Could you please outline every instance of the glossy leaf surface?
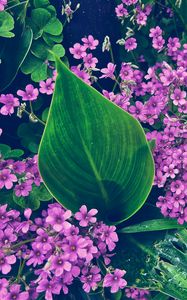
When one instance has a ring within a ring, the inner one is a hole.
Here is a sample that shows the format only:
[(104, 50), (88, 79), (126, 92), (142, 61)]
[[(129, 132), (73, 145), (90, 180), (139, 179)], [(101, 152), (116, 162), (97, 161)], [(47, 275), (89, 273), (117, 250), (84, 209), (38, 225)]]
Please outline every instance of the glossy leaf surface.
[(47, 187), (57, 200), (64, 206), (76, 212), (82, 204), (86, 204), (90, 208), (97, 208), (99, 211), (99, 217), (107, 223), (119, 223), (133, 215), (144, 203), (151, 189), (154, 175), (154, 164), (150, 149), (145, 137), (143, 130), (139, 122), (130, 115), (109, 101), (93, 88), (89, 86), (71, 72), (61, 61), (57, 59), (57, 68), (58, 74), (55, 91), (52, 102), (47, 123), (40, 146), (39, 153), (39, 166), (40, 172)]

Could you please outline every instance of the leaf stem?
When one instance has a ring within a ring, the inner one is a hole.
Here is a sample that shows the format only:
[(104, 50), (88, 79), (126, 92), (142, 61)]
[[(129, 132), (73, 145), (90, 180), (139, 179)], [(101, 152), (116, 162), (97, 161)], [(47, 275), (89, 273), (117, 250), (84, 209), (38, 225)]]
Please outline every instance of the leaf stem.
[(12, 246), (11, 249), (14, 249), (26, 244), (31, 242), (35, 241), (35, 238), (31, 238), (33, 239), (29, 239), (18, 243)]

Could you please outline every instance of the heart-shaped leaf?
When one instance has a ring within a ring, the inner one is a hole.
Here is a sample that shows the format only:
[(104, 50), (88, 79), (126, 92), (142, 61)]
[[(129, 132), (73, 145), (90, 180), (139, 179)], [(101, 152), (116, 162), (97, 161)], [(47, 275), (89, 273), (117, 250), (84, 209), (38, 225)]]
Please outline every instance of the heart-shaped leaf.
[(43, 184), (39, 185), (41, 186), (34, 186), (33, 185), (32, 190), (28, 196), (26, 197), (20, 196), (22, 197), (17, 197), (14, 192), (13, 195), (13, 201), (19, 206), (23, 208), (30, 208), (33, 210), (37, 210), (40, 206), (40, 202), (43, 201), (48, 201), (52, 199), (52, 195), (51, 195)]
[(12, 16), (7, 12), (6, 11), (2, 11), (0, 14), (0, 36), (3, 37), (14, 37), (14, 33), (10, 32), (10, 31), (14, 29), (14, 20)]
[(154, 165), (152, 155), (143, 130), (139, 122), (126, 112), (121, 109), (101, 95), (98, 91), (86, 84), (74, 74), (57, 58), (57, 69), (58, 75), (54, 94), (46, 126), (40, 146), (39, 153), (39, 168), (44, 181), (49, 190), (60, 203), (65, 207), (70, 209), (74, 212), (77, 211), (82, 204), (86, 204), (89, 208), (97, 208), (99, 211), (99, 217), (108, 223), (119, 223), (133, 215), (144, 203), (149, 193), (152, 186), (154, 174)]

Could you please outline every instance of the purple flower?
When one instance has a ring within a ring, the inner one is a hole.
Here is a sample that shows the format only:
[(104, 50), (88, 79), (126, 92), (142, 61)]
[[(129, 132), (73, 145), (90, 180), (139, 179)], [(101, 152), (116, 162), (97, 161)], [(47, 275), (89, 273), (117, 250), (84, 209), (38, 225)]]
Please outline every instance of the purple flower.
[(135, 104), (135, 106), (130, 106), (129, 108), (129, 112), (135, 117), (142, 121), (145, 121), (146, 117), (145, 119), (146, 110), (145, 106), (142, 102), (138, 101), (136, 101)]
[(80, 69), (80, 66), (72, 66), (71, 69), (73, 73), (74, 73), (85, 82), (89, 85), (91, 84), (90, 79), (90, 75), (86, 72), (85, 71)]
[(53, 94), (54, 90), (55, 84), (52, 78), (49, 78), (45, 81), (40, 81), (39, 86), (40, 84), (40, 88), (39, 90), (42, 94), (46, 94), (49, 95)]
[(6, 296), (8, 292), (7, 289), (9, 284), (7, 280), (8, 279), (3, 278), (1, 279), (0, 280), (0, 293), (2, 297), (4, 300), (3, 296), (4, 298)]
[(13, 242), (17, 240), (17, 236), (14, 234), (14, 230), (10, 227), (8, 227), (4, 230), (0, 230), (0, 243), (1, 247), (5, 246), (6, 244), (6, 246)]
[(153, 43), (152, 44), (154, 49), (159, 50), (157, 51), (161, 51), (163, 48), (165, 41), (162, 36), (160, 36), (158, 37), (153, 39)]
[(48, 210), (48, 215), (46, 219), (46, 222), (52, 226), (55, 231), (59, 232), (68, 228), (72, 226), (71, 225), (69, 222), (65, 221), (70, 218), (72, 214), (70, 210), (65, 211), (59, 207), (53, 207), (53, 208)]
[(38, 293), (45, 292), (45, 299), (48, 300), (53, 300), (53, 296), (52, 295), (54, 294), (59, 295), (60, 293), (61, 287), (57, 282), (57, 280), (55, 283), (55, 280), (48, 281), (47, 279), (44, 279), (40, 281), (38, 286), (36, 290)]
[(14, 189), (15, 193), (16, 196), (19, 197), (23, 196), (24, 197), (28, 196), (30, 192), (32, 189), (32, 182), (31, 180), (27, 180), (27, 181), (20, 184), (16, 185)]
[(69, 49), (70, 53), (74, 55), (72, 56), (76, 59), (80, 59), (86, 56), (86, 51), (87, 47), (85, 46), (80, 45), (82, 44), (76, 43), (75, 42), (74, 46)]
[(65, 271), (69, 272), (70, 271), (72, 266), (70, 262), (69, 261), (69, 254), (62, 254), (58, 255), (53, 255), (49, 260), (51, 265), (49, 269), (54, 271), (55, 276), (61, 276), (64, 272)]
[(40, 249), (40, 248), (45, 252), (50, 251), (52, 248), (53, 242), (53, 238), (49, 236), (47, 232), (44, 231), (44, 229), (40, 228), (37, 231), (37, 235), (38, 235), (35, 241), (36, 241), (36, 247)]
[(15, 255), (5, 256), (3, 252), (0, 252), (0, 270), (2, 273), (3, 274), (8, 274), (11, 270), (11, 265), (14, 264), (15, 264), (16, 260), (16, 259)]
[(90, 35), (86, 38), (87, 37), (83, 38), (82, 39), (83, 44), (84, 42), (84, 47), (86, 47), (86, 49), (94, 50), (98, 46), (99, 42), (97, 39), (93, 39), (95, 38), (91, 35)]
[(21, 174), (25, 172), (25, 162), (21, 161), (17, 161), (13, 163), (12, 170), (15, 172), (13, 173)]
[(116, 293), (119, 289), (123, 289), (127, 284), (126, 280), (125, 280), (122, 278), (125, 274), (126, 272), (124, 270), (116, 269), (113, 274), (108, 274), (104, 277), (103, 286), (104, 287), (111, 287), (111, 293)]
[(151, 293), (147, 290), (134, 288), (126, 288), (125, 291), (126, 297), (129, 298), (137, 300), (146, 300), (149, 299), (145, 296), (147, 296)]
[(98, 213), (98, 210), (96, 209), (90, 209), (92, 210), (88, 211), (86, 205), (82, 205), (84, 206), (81, 206), (80, 211), (75, 214), (75, 219), (79, 221), (80, 221), (79, 224), (80, 226), (85, 227), (89, 225), (89, 223), (95, 223), (97, 219), (95, 218), (97, 217), (93, 217)]
[(93, 56), (91, 53), (90, 54), (86, 54), (88, 55), (83, 58), (84, 64), (85, 67), (88, 68), (95, 68), (97, 63), (98, 63), (98, 59), (94, 57)]
[(172, 192), (177, 194), (178, 195), (179, 195), (184, 191), (185, 187), (181, 180), (175, 180), (177, 181), (173, 181), (171, 184), (171, 190)]
[(174, 88), (174, 92), (171, 95), (171, 99), (172, 99), (174, 104), (177, 105), (182, 105), (186, 103), (187, 101), (185, 98), (186, 98), (186, 92), (184, 91), (179, 90), (181, 89), (176, 88), (175, 90)]
[(131, 51), (137, 48), (137, 43), (135, 38), (128, 38), (125, 42), (125, 48), (127, 51)]
[(14, 284), (10, 286), (10, 291), (6, 297), (6, 300), (13, 300), (11, 299), (20, 300), (29, 300), (29, 293), (27, 292), (22, 292), (20, 291), (21, 287), (22, 286), (18, 284)]
[(91, 289), (94, 290), (96, 289), (99, 281), (101, 281), (101, 277), (100, 270), (97, 266), (92, 266), (90, 269), (86, 268), (85, 267), (82, 271), (82, 277), (81, 275), (80, 279), (83, 284), (83, 288), (86, 293), (89, 293)]
[(67, 243), (64, 243), (64, 245), (62, 245), (62, 250), (63, 248), (64, 252), (69, 254), (69, 257), (70, 261), (76, 261), (78, 257), (81, 258), (86, 258), (87, 254), (87, 250), (86, 248), (88, 243), (86, 239), (81, 237), (82, 236), (69, 236), (71, 237), (67, 237)]
[(107, 68), (102, 68), (101, 71), (104, 75), (100, 76), (100, 78), (109, 78), (113, 79), (115, 78), (114, 74), (116, 67), (117, 66), (112, 63), (108, 63), (107, 66)]
[(150, 31), (149, 37), (151, 37), (155, 39), (156, 39), (160, 36), (162, 35), (162, 29), (158, 26), (154, 27), (156, 28), (151, 28)]
[(140, 25), (145, 26), (147, 21), (147, 15), (143, 12), (142, 11), (138, 13), (136, 17), (136, 21), (138, 25)]
[(7, 189), (11, 189), (13, 186), (13, 182), (16, 182), (17, 181), (17, 177), (13, 174), (12, 174), (10, 170), (6, 169), (5, 169), (1, 171), (0, 172), (0, 188), (1, 190), (4, 186)]
[(4, 104), (5, 105), (1, 107), (0, 112), (3, 115), (10, 115), (14, 113), (14, 107), (18, 107), (20, 105), (19, 100), (19, 99), (15, 97), (11, 94), (7, 94), (7, 95), (2, 94), (0, 97), (0, 103)]
[(33, 265), (35, 268), (36, 266), (37, 265), (41, 265), (43, 262), (45, 258), (44, 254), (43, 253), (41, 248), (40, 250), (37, 246), (37, 243), (33, 243), (32, 245), (32, 249), (30, 253), (29, 260), (28, 259), (27, 264), (28, 266)]
[(102, 231), (101, 240), (105, 242), (107, 245), (109, 250), (112, 251), (115, 247), (116, 246), (115, 243), (116, 242), (118, 241), (118, 236), (116, 232), (115, 233), (116, 228), (115, 226), (111, 226), (103, 225), (102, 227)]
[(26, 86), (25, 91), (21, 90), (19, 90), (17, 91), (17, 95), (21, 96), (23, 101), (31, 101), (36, 100), (39, 94), (39, 92), (37, 88), (33, 88), (35, 87), (31, 84), (30, 84)]
[(116, 14), (118, 18), (125, 17), (123, 16), (128, 16), (128, 12), (127, 9), (122, 5), (124, 4), (119, 4), (121, 5), (118, 5), (115, 9)]

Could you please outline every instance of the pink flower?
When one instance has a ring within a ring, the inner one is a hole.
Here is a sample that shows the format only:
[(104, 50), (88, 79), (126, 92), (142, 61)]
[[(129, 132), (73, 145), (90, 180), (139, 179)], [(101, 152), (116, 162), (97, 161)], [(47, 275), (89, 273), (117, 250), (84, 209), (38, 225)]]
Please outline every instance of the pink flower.
[(123, 289), (127, 284), (126, 280), (125, 280), (122, 278), (125, 274), (126, 272), (124, 270), (116, 269), (113, 274), (108, 274), (104, 277), (103, 286), (104, 287), (111, 287), (111, 293), (116, 293), (119, 289)]
[(70, 218), (72, 214), (70, 210), (65, 211), (58, 207), (53, 207), (53, 208), (48, 210), (48, 215), (46, 219), (46, 222), (52, 226), (55, 231), (59, 232), (72, 226), (71, 225), (69, 222), (65, 221)]
[(3, 11), (5, 6), (7, 5), (7, 0), (0, 0), (0, 11)]
[(135, 117), (142, 121), (145, 121), (146, 117), (145, 119), (146, 110), (145, 106), (142, 102), (138, 101), (136, 101), (135, 104), (135, 106), (130, 106), (129, 108), (129, 112)]
[(120, 17), (128, 16), (128, 12), (126, 8), (124, 8), (123, 4), (118, 5), (115, 9), (115, 10), (117, 17), (121, 18)]
[(159, 50), (157, 51), (161, 51), (163, 48), (165, 41), (162, 36), (160, 36), (158, 37), (153, 39), (153, 43), (152, 44), (154, 49)]
[(81, 206), (80, 211), (75, 214), (75, 219), (80, 221), (79, 224), (80, 226), (85, 227), (89, 225), (89, 223), (95, 223), (97, 219), (95, 218), (97, 217), (93, 217), (98, 213), (98, 210), (96, 209), (90, 209), (92, 210), (88, 211), (86, 205), (82, 205), (84, 206)]
[(166, 69), (163, 69), (161, 74), (160, 75), (160, 79), (164, 86), (168, 86), (169, 85), (174, 81), (175, 77), (174, 72), (172, 70), (168, 69), (164, 68)]
[(17, 181), (17, 177), (13, 174), (11, 174), (11, 171), (7, 169), (3, 169), (5, 170), (0, 171), (0, 188), (1, 190), (4, 186), (7, 189), (11, 189), (13, 186), (13, 182), (16, 182)]
[(87, 37), (83, 38), (82, 37), (83, 44), (84, 42), (84, 47), (86, 47), (86, 49), (94, 50), (98, 46), (99, 42), (97, 39), (93, 39), (95, 38), (91, 35), (90, 35), (86, 38)]
[(116, 228), (115, 226), (111, 226), (103, 225), (102, 227), (102, 231), (101, 240), (107, 244), (109, 250), (112, 251), (115, 247), (116, 245), (115, 244), (118, 240), (118, 236), (116, 232), (115, 233)]
[(23, 196), (24, 197), (28, 196), (30, 192), (32, 189), (32, 181), (30, 180), (23, 182), (15, 186), (14, 190), (15, 192), (15, 194), (18, 198), (19, 197)]
[(175, 88), (177, 89), (174, 89), (174, 91), (171, 95), (171, 99), (172, 99), (174, 104), (177, 105), (182, 105), (186, 104), (187, 100), (185, 99), (186, 97), (186, 93), (185, 91), (181, 91), (179, 88)]
[(54, 271), (55, 276), (61, 276), (64, 272), (65, 271), (69, 272), (70, 271), (72, 266), (70, 262), (68, 261), (69, 259), (69, 254), (62, 254), (58, 255), (54, 255), (49, 259), (50, 263), (51, 264), (49, 269)]
[(1, 279), (0, 280), (0, 293), (2, 296), (2, 297), (3, 299), (1, 300), (6, 299), (4, 298), (3, 297), (5, 297), (7, 295), (8, 291), (7, 290), (9, 283), (7, 280), (8, 279), (3, 278)]
[(21, 90), (19, 90), (17, 91), (17, 95), (21, 96), (23, 101), (29, 101), (36, 100), (39, 94), (39, 92), (37, 88), (33, 88), (35, 87), (31, 84), (28, 84), (25, 89), (25, 91)]
[(97, 287), (97, 282), (101, 281), (101, 277), (100, 270), (97, 266), (92, 266), (90, 269), (86, 268), (85, 267), (82, 271), (82, 275), (80, 279), (83, 284), (83, 288), (86, 293), (89, 293), (91, 289), (95, 290)]
[(14, 264), (15, 264), (16, 260), (16, 259), (15, 255), (5, 256), (4, 253), (0, 252), (0, 270), (2, 273), (3, 274), (8, 274), (11, 270), (11, 265)]
[(135, 38), (128, 38), (125, 42), (125, 48), (128, 52), (129, 51), (133, 50), (137, 48), (137, 43)]
[(150, 31), (149, 37), (151, 37), (155, 39), (162, 35), (162, 29), (158, 26), (154, 27), (156, 28), (151, 28)]
[(48, 300), (53, 300), (53, 298), (52, 294), (54, 294), (59, 295), (60, 293), (61, 287), (62, 286), (53, 280), (49, 281), (46, 279), (42, 279), (39, 283), (38, 287), (37, 287), (36, 291), (40, 293), (45, 292), (45, 299)]
[(72, 49), (72, 46), (69, 50), (71, 54), (72, 54), (75, 59), (80, 59), (86, 56), (86, 48), (87, 50), (86, 46), (83, 46), (79, 43), (75, 43)]
[(29, 293), (25, 291), (26, 292), (21, 292), (20, 289), (21, 289), (21, 285), (17, 284), (12, 284), (10, 287), (10, 291), (6, 297), (5, 299), (8, 300), (13, 300), (11, 299), (20, 300), (29, 300)]
[(94, 57), (93, 56), (91, 53), (90, 54), (86, 54), (88, 55), (83, 58), (84, 64), (85, 67), (88, 68), (95, 68), (97, 63), (98, 63), (98, 59)]
[(109, 78), (113, 79), (115, 78), (114, 74), (116, 67), (117, 66), (112, 63), (108, 63), (107, 68), (102, 68), (101, 71), (104, 75), (103, 75), (99, 78)]
[(141, 10), (141, 12), (137, 14), (136, 19), (137, 24), (144, 26), (146, 25), (147, 19), (147, 15), (143, 12)]
[(89, 85), (91, 84), (90, 79), (90, 75), (86, 72), (85, 71), (80, 69), (80, 66), (72, 66), (71, 69), (74, 74), (75, 74), (85, 82)]
[(15, 97), (11, 94), (5, 94), (7, 95), (2, 94), (0, 97), (0, 103), (4, 104), (5, 105), (1, 107), (0, 113), (3, 115), (9, 115), (14, 113), (14, 107), (18, 107), (20, 105), (19, 100), (19, 99)]
[(54, 83), (52, 78), (49, 78), (45, 81), (40, 81), (39, 86), (40, 84), (40, 88), (39, 90), (42, 94), (46, 94), (49, 95), (53, 94), (55, 85), (55, 83)]
[(180, 41), (179, 43), (179, 38), (176, 37), (172, 38), (170, 37), (168, 40), (168, 45), (167, 43), (168, 50), (171, 50), (173, 52), (177, 51), (181, 46)]

